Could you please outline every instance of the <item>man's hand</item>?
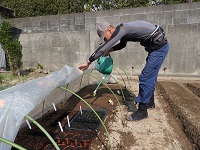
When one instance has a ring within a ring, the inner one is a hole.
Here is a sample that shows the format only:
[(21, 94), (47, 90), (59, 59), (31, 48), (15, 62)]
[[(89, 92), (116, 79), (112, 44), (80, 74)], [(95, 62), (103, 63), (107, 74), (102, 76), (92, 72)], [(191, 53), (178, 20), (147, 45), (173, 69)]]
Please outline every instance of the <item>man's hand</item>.
[(89, 66), (91, 64), (88, 60), (87, 62), (77, 67), (81, 70), (86, 70)]
[(111, 51), (112, 53), (113, 49), (112, 47), (111, 49), (105, 52), (104, 55), (104, 56), (108, 56), (110, 53)]

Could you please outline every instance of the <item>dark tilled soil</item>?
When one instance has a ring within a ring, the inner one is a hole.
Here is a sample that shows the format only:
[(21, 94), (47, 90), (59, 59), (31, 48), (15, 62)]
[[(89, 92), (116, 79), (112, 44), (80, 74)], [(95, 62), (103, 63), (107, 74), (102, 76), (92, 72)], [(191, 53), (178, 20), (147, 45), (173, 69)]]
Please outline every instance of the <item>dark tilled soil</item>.
[(189, 90), (190, 90), (199, 97), (200, 97), (200, 83), (187, 83), (184, 85), (186, 85)]
[[(71, 96), (70, 98), (57, 106), (57, 112), (53, 111), (53, 109), (44, 115), (44, 116), (37, 120), (50, 134), (55, 140), (56, 142), (56, 136), (60, 133), (60, 129), (58, 125), (59, 120), (60, 121), (64, 129), (67, 124), (67, 115), (69, 115), (70, 121), (76, 115), (79, 110), (80, 112), (80, 105), (83, 110), (88, 108), (88, 106), (78, 98), (75, 96)], [(87, 102), (96, 110), (105, 110), (106, 112), (106, 122), (109, 122), (109, 119), (112, 119), (112, 115), (115, 115), (115, 108), (117, 105), (117, 103), (114, 96), (108, 88), (104, 86), (102, 86), (99, 88), (95, 97), (94, 98), (92, 93), (95, 89), (97, 85), (92, 85), (84, 88), (80, 90), (77, 94), (81, 97)], [(32, 129), (31, 130), (27, 127), (24, 128), (18, 132), (15, 142), (16, 143), (30, 150), (41, 150), (50, 143), (49, 139), (45, 136), (41, 130), (37, 128), (34, 124), (31, 124)], [(100, 139), (101, 134), (105, 133), (103, 128), (101, 126), (101, 131), (102, 131), (95, 140), (94, 144), (98, 144), (106, 146), (105, 147), (106, 150), (108, 146), (103, 139)], [(109, 85), (109, 86), (116, 95), (116, 91), (120, 89), (118, 85)], [(116, 96), (122, 105), (123, 102), (121, 96), (117, 95)], [(114, 101), (114, 105), (110, 105), (108, 102), (110, 98)], [(128, 137), (126, 141), (127, 143), (128, 141)], [(124, 92), (126, 91), (125, 89)]]

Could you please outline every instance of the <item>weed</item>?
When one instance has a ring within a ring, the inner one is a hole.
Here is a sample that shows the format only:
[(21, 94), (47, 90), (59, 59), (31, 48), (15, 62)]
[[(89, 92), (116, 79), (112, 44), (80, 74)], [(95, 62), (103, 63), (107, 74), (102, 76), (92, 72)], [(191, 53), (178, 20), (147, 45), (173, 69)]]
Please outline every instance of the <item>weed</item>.
[(4, 76), (0, 74), (0, 84), (2, 84), (4, 79)]

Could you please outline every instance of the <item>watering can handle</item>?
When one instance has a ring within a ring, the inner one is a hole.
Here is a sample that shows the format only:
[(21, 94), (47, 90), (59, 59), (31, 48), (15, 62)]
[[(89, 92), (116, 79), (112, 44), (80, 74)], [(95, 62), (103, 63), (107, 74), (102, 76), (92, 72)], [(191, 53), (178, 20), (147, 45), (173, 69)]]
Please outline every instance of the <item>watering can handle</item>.
[(110, 54), (106, 56), (104, 54), (100, 57), (107, 57), (107, 56), (111, 57)]

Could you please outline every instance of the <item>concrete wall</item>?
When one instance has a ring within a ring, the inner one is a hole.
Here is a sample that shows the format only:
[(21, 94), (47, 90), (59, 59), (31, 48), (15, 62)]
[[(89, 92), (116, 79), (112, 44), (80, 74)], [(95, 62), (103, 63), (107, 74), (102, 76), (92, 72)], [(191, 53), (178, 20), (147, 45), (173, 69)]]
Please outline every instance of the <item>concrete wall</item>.
[[(44, 16), (25, 18), (8, 19), (8, 21), (15, 27), (23, 30), (19, 37), (20, 42), (23, 46), (23, 56), (24, 68), (31, 67), (35, 67), (39, 63), (43, 65), (46, 69), (54, 70), (58, 70), (66, 64), (73, 67), (83, 63), (98, 46), (98, 41), (99, 39), (96, 33), (96, 28), (99, 23), (105, 20), (116, 26), (123, 22), (138, 20), (144, 20), (152, 22), (152, 23), (161, 25), (165, 30), (171, 46), (170, 51), (162, 67), (166, 67), (167, 69), (165, 73), (161, 68), (160, 74), (173, 75), (200, 75), (200, 42), (199, 38), (200, 28), (200, 2), (195, 3), (179, 4), (176, 5), (156, 6), (141, 8), (126, 9), (105, 11), (93, 12), (77, 14), (63, 14), (52, 16)], [(139, 74), (144, 67), (147, 54), (143, 48), (137, 43), (128, 42), (126, 49), (113, 53), (112, 56), (116, 65), (123, 68), (128, 74), (132, 74), (132, 67), (134, 67), (133, 74)]]

